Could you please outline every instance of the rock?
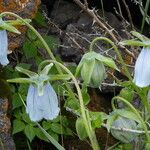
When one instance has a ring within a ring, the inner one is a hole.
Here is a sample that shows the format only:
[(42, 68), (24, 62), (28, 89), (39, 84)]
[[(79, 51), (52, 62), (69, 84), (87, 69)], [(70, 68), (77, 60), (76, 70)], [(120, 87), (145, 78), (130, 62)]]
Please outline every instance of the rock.
[(0, 143), (1, 141), (0, 148), (2, 150), (15, 150), (15, 145), (13, 140), (11, 136), (11, 126), (10, 119), (7, 114), (8, 109), (9, 105), (8, 99), (6, 98), (0, 98)]
[[(15, 13), (24, 18), (26, 18), (30, 19), (34, 18), (40, 4), (40, 0), (33, 0), (35, 1), (31, 0), (0, 0), (0, 13), (7, 11)], [(9, 50), (10, 52), (16, 49), (21, 46), (22, 42), (23, 42), (24, 36), (23, 36), (25, 33), (27, 29), (25, 26), (23, 26), (18, 28), (21, 32), (23, 34), (19, 35), (11, 33), (9, 33)], [(8, 16), (5, 18), (9, 19), (10, 18), (12, 19), (13, 17)]]
[(79, 7), (76, 5), (72, 3), (62, 0), (60, 1), (56, 1), (53, 7), (53, 9), (50, 16), (56, 24), (57, 24), (62, 28), (66, 27), (67, 25), (68, 24), (72, 22), (74, 22), (74, 20), (76, 20), (79, 15), (80, 11)]

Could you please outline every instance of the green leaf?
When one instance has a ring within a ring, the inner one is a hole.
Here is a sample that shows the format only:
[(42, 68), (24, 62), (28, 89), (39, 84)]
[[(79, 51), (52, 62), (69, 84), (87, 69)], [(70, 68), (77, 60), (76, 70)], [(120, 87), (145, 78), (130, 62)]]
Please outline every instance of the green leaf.
[(32, 41), (37, 39), (37, 35), (30, 29), (28, 29), (27, 34), (28, 38)]
[(25, 69), (21, 67), (17, 67), (19, 66), (15, 67), (17, 71), (21, 72), (21, 73), (25, 74), (30, 77), (37, 76), (38, 76), (38, 74), (29, 70)]
[[(43, 36), (44, 39), (47, 44), (48, 44), (49, 48), (53, 50), (54, 48), (58, 47), (59, 43), (58, 39), (56, 37), (50, 36)], [(34, 44), (39, 48), (46, 48), (44, 46), (39, 39), (35, 41)]]
[(28, 40), (26, 40), (23, 45), (23, 51), (27, 59), (34, 58), (37, 56), (37, 49), (36, 45), (32, 42)]
[(83, 85), (81, 90), (84, 103), (84, 105), (87, 105), (90, 101), (90, 97), (88, 93), (87, 86), (85, 85)]
[(49, 72), (53, 65), (53, 63), (49, 63), (51, 64), (46, 65), (40, 73), (41, 74), (48, 75)]
[(106, 114), (102, 112), (90, 112), (90, 117), (92, 122), (92, 126), (95, 130), (95, 128), (100, 128), (101, 126), (101, 125), (106, 118), (107, 120), (107, 114)]
[(137, 38), (144, 42), (145, 40), (148, 41), (149, 39), (143, 35), (138, 32), (134, 31), (131, 31), (131, 34)]
[(37, 25), (42, 26), (46, 26), (46, 21), (44, 16), (43, 16), (41, 11), (39, 9), (38, 12), (37, 12), (35, 17), (34, 20)]
[(78, 110), (80, 107), (79, 103), (77, 99), (74, 99), (70, 97), (69, 98), (68, 97), (66, 101), (65, 99), (65, 103), (64, 107), (74, 110)]
[(108, 118), (106, 123), (108, 132), (110, 132), (111, 127), (114, 121), (114, 119), (115, 121), (118, 116), (116, 113), (117, 112), (112, 112), (108, 117)]
[(40, 124), (37, 123), (38, 126), (42, 132), (48, 139), (50, 141), (51, 141), (52, 144), (59, 150), (65, 150), (56, 140), (43, 129), (40, 125)]
[(143, 47), (148, 45), (140, 41), (132, 40), (126, 40), (119, 43), (122, 45), (135, 46), (142, 46)]
[(47, 133), (51, 136), (57, 141), (59, 141), (59, 135), (55, 133), (51, 130), (48, 130)]
[(22, 114), (21, 109), (16, 109), (14, 110), (13, 111), (13, 116), (17, 118), (17, 120), (21, 120), (22, 118)]
[(0, 29), (3, 29), (17, 34), (21, 34), (20, 31), (18, 31), (15, 27), (10, 24), (8, 24), (3, 21), (4, 22), (0, 24)]
[(13, 122), (13, 134), (15, 134), (24, 130), (25, 126), (24, 122), (20, 121), (22, 120), (15, 119)]
[(50, 129), (51, 127), (51, 123), (48, 121), (43, 121), (42, 124), (43, 128), (46, 130)]
[[(4, 22), (6, 23), (13, 26), (24, 25), (26, 24), (21, 20), (18, 19), (14, 20), (9, 20)], [(31, 21), (31, 19), (22, 19), (28, 23), (32, 22)]]
[(18, 94), (19, 93), (15, 93), (13, 96), (12, 105), (13, 105), (13, 109), (15, 109), (21, 106), (23, 106), (23, 104)]
[(45, 134), (40, 130), (42, 129), (36, 128), (34, 129), (35, 133), (35, 134), (38, 138), (47, 142), (49, 142), (49, 141)]
[(8, 79), (7, 82), (14, 83), (34, 83), (32, 79), (28, 78), (17, 78), (15, 79)]
[(85, 126), (84, 122), (82, 118), (78, 118), (76, 121), (76, 130), (78, 135), (81, 140), (83, 140), (88, 137)]
[(30, 120), (29, 116), (25, 111), (22, 115), (22, 117), (23, 121), (27, 123), (27, 124), (31, 124), (34, 125), (35, 123)]
[(120, 91), (119, 96), (125, 99), (130, 102), (133, 100), (134, 96), (134, 91), (131, 91), (133, 90), (126, 88), (124, 88)]
[(59, 75), (49, 75), (49, 79), (47, 80), (51, 81), (64, 80), (70, 80), (71, 78), (72, 77), (68, 74), (61, 74), (63, 75), (57, 74)]
[(64, 132), (64, 127), (61, 125), (57, 123), (52, 123), (51, 126), (51, 130), (56, 133), (58, 134), (62, 134), (66, 132)]
[(19, 63), (18, 62), (17, 67), (25, 68), (23, 69), (28, 69), (28, 71), (31, 67), (31, 64), (23, 63)]
[(31, 142), (34, 138), (35, 136), (34, 127), (30, 125), (26, 125), (25, 130), (24, 128), (24, 132), (27, 137), (30, 141)]
[(97, 54), (96, 57), (96, 59), (100, 61), (105, 64), (105, 65), (118, 71), (119, 71), (119, 70), (114, 61), (112, 60), (114, 59), (109, 58), (99, 54)]
[(118, 109), (115, 111), (119, 114), (118, 115), (126, 118), (131, 119), (139, 123), (140, 125), (141, 122), (135, 113), (131, 111), (124, 109)]
[(21, 84), (19, 87), (18, 91), (20, 95), (25, 96), (24, 99), (25, 99), (28, 89), (29, 86), (26, 84)]

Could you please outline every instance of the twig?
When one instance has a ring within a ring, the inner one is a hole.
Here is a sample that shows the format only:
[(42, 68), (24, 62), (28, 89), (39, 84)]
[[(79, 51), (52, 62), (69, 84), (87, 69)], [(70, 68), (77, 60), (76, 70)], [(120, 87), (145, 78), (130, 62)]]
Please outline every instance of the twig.
[(128, 14), (128, 16), (131, 26), (132, 30), (134, 30), (134, 27), (131, 15), (129, 8), (125, 0), (122, 0), (123, 3), (125, 7)]
[[(143, 130), (137, 130), (125, 128), (117, 128), (113, 126), (112, 125), (111, 129), (119, 131), (127, 132), (139, 134), (145, 134), (145, 131)], [(103, 123), (102, 126), (106, 128), (107, 128), (107, 125)], [(147, 132), (150, 133), (150, 131)]]
[(112, 30), (109, 30), (100, 20), (96, 15), (94, 11), (95, 10), (92, 10), (88, 8), (86, 8), (84, 4), (79, 0), (74, 0), (75, 3), (83, 10), (91, 17), (93, 18), (94, 22), (96, 22), (98, 25), (99, 26), (105, 30), (112, 39), (115, 44), (116, 44), (121, 48), (129, 55), (134, 58), (135, 58), (134, 54), (127, 49), (122, 45), (120, 45), (118, 40), (112, 32)]

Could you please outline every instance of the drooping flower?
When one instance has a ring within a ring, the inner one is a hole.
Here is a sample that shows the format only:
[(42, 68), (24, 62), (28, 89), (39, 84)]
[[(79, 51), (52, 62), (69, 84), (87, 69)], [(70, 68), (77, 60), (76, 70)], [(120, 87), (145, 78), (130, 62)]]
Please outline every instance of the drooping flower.
[(8, 44), (8, 39), (6, 30), (0, 30), (0, 64), (4, 66), (8, 64), (9, 62), (7, 58)]
[(28, 91), (26, 103), (27, 103), (26, 111), (29, 115), (30, 119), (33, 121), (39, 121), (44, 118), (44, 119), (48, 120), (52, 120), (58, 116), (60, 110), (58, 106), (58, 99), (56, 94), (54, 90), (48, 81), (44, 86), (43, 89), (43, 95), (39, 96), (37, 86), (32, 84), (30, 84)]
[(134, 81), (137, 86), (141, 87), (145, 87), (150, 85), (150, 48), (148, 48), (144, 47), (138, 57), (135, 64), (134, 78), (133, 82)]
[(92, 87), (100, 87), (102, 82), (103, 82), (106, 77), (106, 73), (105, 66), (107, 66), (114, 69), (118, 70), (118, 69), (114, 62), (111, 58), (106, 57), (100, 54), (93, 51), (91, 52), (87, 52), (89, 53), (84, 54), (76, 70), (76, 75), (80, 72), (81, 72), (81, 76), (85, 84)]

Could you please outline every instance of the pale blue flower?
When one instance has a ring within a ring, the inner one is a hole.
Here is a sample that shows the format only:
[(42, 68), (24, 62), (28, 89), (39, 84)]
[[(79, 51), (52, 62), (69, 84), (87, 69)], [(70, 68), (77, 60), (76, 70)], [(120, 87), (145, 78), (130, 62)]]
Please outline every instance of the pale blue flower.
[(6, 30), (0, 30), (0, 64), (4, 66), (8, 64), (9, 62), (7, 58), (8, 44), (8, 39)]
[(150, 85), (150, 48), (146, 48), (144, 47), (138, 57), (135, 64), (135, 67), (134, 80), (133, 80), (137, 86), (141, 87), (145, 87)]
[(26, 111), (29, 115), (30, 119), (33, 121), (39, 121), (44, 118), (44, 119), (48, 120), (52, 120), (58, 116), (60, 110), (58, 106), (58, 99), (56, 94), (54, 90), (48, 81), (44, 86), (43, 89), (43, 95), (41, 96), (39, 96), (37, 86), (32, 84), (31, 83), (28, 90), (27, 99), (27, 104)]

